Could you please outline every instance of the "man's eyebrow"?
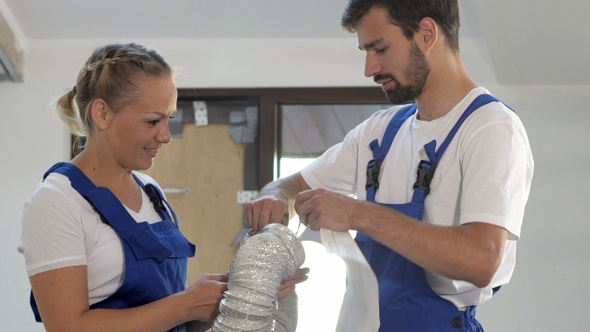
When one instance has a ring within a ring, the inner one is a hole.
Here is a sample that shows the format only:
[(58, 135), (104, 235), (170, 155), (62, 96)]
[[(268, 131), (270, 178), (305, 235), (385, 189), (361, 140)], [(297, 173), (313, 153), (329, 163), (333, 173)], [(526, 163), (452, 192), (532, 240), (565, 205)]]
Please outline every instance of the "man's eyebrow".
[(382, 43), (383, 42), (383, 38), (380, 38), (375, 40), (371, 42), (370, 42), (358, 47), (361, 50), (366, 50), (372, 48), (373, 48), (377, 45)]

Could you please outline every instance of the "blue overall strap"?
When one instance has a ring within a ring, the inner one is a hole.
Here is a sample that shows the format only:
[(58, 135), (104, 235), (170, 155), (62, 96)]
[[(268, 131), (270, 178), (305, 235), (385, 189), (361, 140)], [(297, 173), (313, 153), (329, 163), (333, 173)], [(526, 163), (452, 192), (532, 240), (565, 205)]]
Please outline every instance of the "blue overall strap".
[[(137, 259), (141, 259), (152, 258), (159, 262), (161, 262), (170, 256), (172, 252), (164, 246), (151, 234), (135, 222), (131, 223), (127, 222), (129, 218), (121, 218), (129, 215), (126, 209), (113, 193), (109, 189), (101, 187), (96, 187), (86, 176), (81, 170), (71, 163), (62, 162), (55, 165), (46, 172), (45, 177), (52, 172), (63, 174), (69, 178), (73, 188), (77, 190), (97, 211), (103, 217), (103, 221), (117, 229), (122, 239), (135, 245), (131, 246)], [(115, 227), (116, 224), (126, 223), (125, 227)]]
[[(144, 184), (135, 173), (133, 176), (137, 182), (148, 195), (157, 213), (164, 219), (166, 219), (163, 214), (166, 213), (174, 223), (176, 225), (178, 225), (178, 219), (174, 211), (171, 207), (169, 203), (165, 200), (162, 191), (158, 187), (151, 184)], [(169, 207), (166, 209), (165, 205)]]
[(482, 94), (477, 97), (469, 106), (466, 110), (461, 116), (457, 122), (451, 130), (446, 138), (440, 146), (435, 153), (436, 141), (433, 141), (424, 146), (425, 151), (431, 162), (437, 165), (442, 157), (448, 146), (453, 139), (456, 133), (466, 119), (474, 112), (481, 107), (491, 102), (498, 102), (499, 100), (492, 96), (488, 94)]
[(367, 180), (366, 185), (367, 197), (367, 201), (375, 201), (375, 195), (379, 185), (379, 177), (381, 164), (385, 158), (401, 125), (411, 116), (415, 113), (417, 108), (416, 104), (412, 104), (398, 111), (394, 116), (386, 128), (381, 144), (379, 144), (378, 139), (373, 140), (369, 145), (373, 153), (373, 159), (368, 162), (367, 169)]
[(423, 202), (430, 191), (430, 184), (434, 176), (435, 170), (448, 146), (463, 123), (471, 114), (481, 107), (491, 102), (498, 102), (499, 100), (488, 94), (482, 94), (475, 98), (475, 99), (467, 108), (463, 113), (450, 131), (445, 139), (438, 149), (436, 149), (436, 139), (424, 145), (424, 150), (429, 160), (421, 160), (418, 166), (417, 171), (416, 181), (414, 185), (413, 201), (421, 201)]

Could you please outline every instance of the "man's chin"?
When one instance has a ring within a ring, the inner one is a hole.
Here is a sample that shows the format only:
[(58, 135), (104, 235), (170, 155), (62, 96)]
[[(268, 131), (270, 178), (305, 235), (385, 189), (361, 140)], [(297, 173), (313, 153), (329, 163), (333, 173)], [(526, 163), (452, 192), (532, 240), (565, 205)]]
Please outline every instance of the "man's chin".
[(404, 104), (413, 103), (415, 98), (413, 98), (406, 96), (402, 96), (398, 95), (393, 92), (389, 91), (385, 91), (385, 94), (387, 99), (391, 104), (398, 105)]

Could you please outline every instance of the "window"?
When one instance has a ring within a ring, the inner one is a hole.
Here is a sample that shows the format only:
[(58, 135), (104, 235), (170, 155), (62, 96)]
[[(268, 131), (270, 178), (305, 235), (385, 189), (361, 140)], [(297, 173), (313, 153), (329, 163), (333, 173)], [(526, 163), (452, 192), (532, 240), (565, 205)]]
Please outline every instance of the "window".
[[(376, 111), (388, 107), (387, 105), (365, 104), (316, 104), (310, 105), (293, 104), (279, 106), (279, 116), (278, 177), (281, 178), (295, 173), (313, 161), (334, 144), (341, 142), (348, 132)], [(309, 279), (297, 287), (299, 313), (297, 331), (335, 331), (344, 293), (346, 289), (346, 266), (340, 258), (327, 252), (319, 242), (302, 240), (306, 255), (304, 266), (310, 268)], [(298, 217), (294, 217), (289, 224), (289, 228), (297, 234), (301, 235), (306, 226), (300, 226)]]

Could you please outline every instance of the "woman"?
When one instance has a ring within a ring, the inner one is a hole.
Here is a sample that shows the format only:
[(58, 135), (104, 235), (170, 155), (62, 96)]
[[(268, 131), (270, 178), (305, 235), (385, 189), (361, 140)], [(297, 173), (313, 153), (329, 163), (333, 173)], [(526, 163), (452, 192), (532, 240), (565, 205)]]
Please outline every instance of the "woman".
[[(172, 141), (168, 123), (176, 110), (177, 93), (171, 68), (157, 52), (136, 44), (112, 44), (96, 49), (79, 73), (75, 87), (58, 100), (58, 112), (74, 134), (85, 139), (84, 149), (69, 163), (58, 163), (47, 172), (35, 192), (25, 203), (22, 222), (22, 243), (19, 249), (24, 255), (32, 289), (31, 304), (37, 320), (42, 321), (47, 331), (184, 331), (186, 321), (212, 321), (218, 313), (218, 306), (227, 287), (227, 275), (206, 275), (185, 289), (187, 258), (194, 255), (195, 247), (180, 233), (174, 212), (164, 199), (156, 182), (151, 177), (137, 172), (151, 168), (160, 147)], [(291, 280), (283, 284), (282, 297), (290, 292), (296, 282)]]

